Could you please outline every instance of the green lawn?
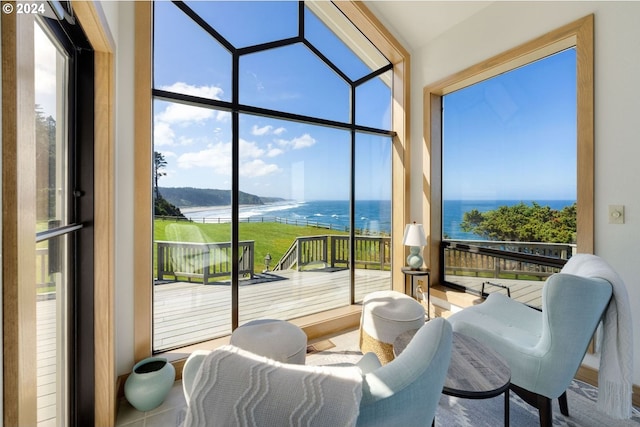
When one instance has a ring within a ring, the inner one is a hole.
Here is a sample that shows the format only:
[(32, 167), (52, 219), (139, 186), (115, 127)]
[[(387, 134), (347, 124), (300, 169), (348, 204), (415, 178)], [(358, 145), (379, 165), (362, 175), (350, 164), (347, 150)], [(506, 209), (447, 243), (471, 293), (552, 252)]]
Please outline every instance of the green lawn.
[[(272, 258), (271, 266), (275, 265), (290, 247), (297, 237), (323, 235), (345, 235), (349, 233), (315, 227), (290, 225), (270, 222), (257, 222), (253, 223), (239, 223), (240, 240), (255, 240), (255, 253), (254, 264), (256, 272), (264, 270), (264, 258), (268, 252)], [(220, 242), (229, 242), (231, 238), (231, 223), (213, 224), (204, 224), (182, 221), (171, 221), (158, 219), (154, 221), (154, 241), (173, 241), (207, 243)], [(155, 252), (154, 254), (154, 267), (155, 263)]]

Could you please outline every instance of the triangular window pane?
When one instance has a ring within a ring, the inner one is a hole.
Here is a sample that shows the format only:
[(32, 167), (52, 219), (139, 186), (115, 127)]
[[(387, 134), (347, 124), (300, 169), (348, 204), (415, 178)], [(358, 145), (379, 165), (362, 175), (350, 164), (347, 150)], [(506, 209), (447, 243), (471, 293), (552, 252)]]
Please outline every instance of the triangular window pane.
[(293, 37), (298, 35), (298, 2), (292, 1), (281, 1), (277, 2), (263, 1), (191, 1), (185, 3), (191, 8), (236, 48), (240, 48)]
[(353, 81), (354, 81), (370, 73), (372, 70), (320, 20), (307, 8), (305, 8), (305, 37), (311, 44), (317, 48), (333, 63)]
[[(305, 14), (307, 21), (304, 26), (311, 25), (310, 31), (305, 30), (305, 36), (326, 56), (354, 80), (362, 77), (389, 64), (389, 60), (353, 25), (332, 2), (324, 1), (306, 1), (305, 6), (308, 11)], [(344, 47), (336, 50), (334, 39), (339, 40)], [(318, 19), (326, 27), (320, 32), (317, 23)], [(356, 61), (350, 56), (354, 56), (364, 65), (365, 69), (360, 65), (356, 65)], [(326, 32), (331, 35), (331, 39), (325, 37)], [(309, 9), (313, 13), (308, 13)]]

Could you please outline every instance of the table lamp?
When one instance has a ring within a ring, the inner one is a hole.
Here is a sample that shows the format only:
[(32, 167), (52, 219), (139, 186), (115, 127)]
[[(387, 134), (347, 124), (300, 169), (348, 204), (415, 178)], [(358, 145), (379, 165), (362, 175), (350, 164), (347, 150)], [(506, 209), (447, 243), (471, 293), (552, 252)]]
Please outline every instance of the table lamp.
[(423, 259), (420, 253), (421, 248), (427, 244), (424, 230), (422, 224), (416, 224), (415, 222), (412, 224), (407, 224), (405, 229), (403, 241), (403, 245), (410, 246), (410, 253), (407, 258), (407, 263), (409, 267), (416, 270), (420, 268), (423, 263)]

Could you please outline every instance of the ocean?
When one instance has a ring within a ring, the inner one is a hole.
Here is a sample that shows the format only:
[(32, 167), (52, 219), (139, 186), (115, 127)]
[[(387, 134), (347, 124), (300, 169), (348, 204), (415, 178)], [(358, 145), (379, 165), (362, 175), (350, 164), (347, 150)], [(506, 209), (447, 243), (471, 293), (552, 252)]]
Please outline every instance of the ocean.
[[(330, 226), (334, 229), (347, 230), (349, 226), (349, 201), (286, 201), (261, 205), (249, 205), (241, 206), (239, 210), (240, 220), (257, 221), (270, 221), (276, 218), (293, 224)], [(521, 200), (445, 200), (443, 212), (443, 232), (449, 239), (461, 239), (470, 240), (479, 239), (480, 236), (460, 230), (460, 225), (464, 213), (474, 209), (484, 212), (495, 209), (500, 206), (509, 206), (519, 204)], [(368, 234), (389, 234), (391, 226), (391, 201), (363, 200), (355, 202), (356, 214), (355, 227), (360, 230), (366, 230)], [(219, 207), (182, 208), (183, 215), (196, 222), (230, 222), (231, 211), (229, 206)], [(549, 206), (553, 209), (561, 209), (574, 203), (574, 200), (535, 200), (540, 206)]]
[[(344, 231), (348, 230), (350, 222), (349, 209), (349, 201), (342, 200), (334, 201), (321, 200), (319, 201), (286, 201), (261, 205), (245, 205), (239, 207), (239, 217), (241, 221), (272, 221), (276, 218), (280, 221), (298, 225), (318, 225)], [(366, 230), (368, 235), (389, 234), (391, 227), (391, 201), (363, 200), (355, 202), (355, 228), (361, 230)], [(230, 206), (221, 207), (181, 208), (182, 213), (188, 218), (196, 222), (229, 222), (231, 214)]]

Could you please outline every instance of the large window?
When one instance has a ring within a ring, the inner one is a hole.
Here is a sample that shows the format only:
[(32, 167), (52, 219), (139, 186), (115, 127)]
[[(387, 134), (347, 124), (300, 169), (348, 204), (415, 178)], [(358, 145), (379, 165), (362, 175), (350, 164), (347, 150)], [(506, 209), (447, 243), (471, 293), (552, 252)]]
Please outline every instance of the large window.
[(153, 310), (153, 351), (161, 351), (229, 334), (238, 325), (257, 318), (292, 319), (353, 304), (373, 290), (391, 288), (392, 186), (393, 138), (397, 136), (392, 127), (393, 64), (330, 2), (155, 2), (154, 6), (153, 75), (154, 161)]
[(94, 213), (94, 51), (74, 17), (69, 3), (56, 5), (44, 4), (30, 16), (20, 14), (20, 9), (6, 8), (2, 18), (3, 62), (2, 136), (3, 182), (3, 251), (4, 387), (4, 424), (37, 426), (92, 425), (95, 418), (94, 311), (94, 236), (96, 220)]
[(509, 289), (509, 293), (528, 289), (526, 302), (538, 306), (543, 280), (558, 269), (510, 259), (507, 252), (503, 258), (460, 250), (455, 244), (460, 243), (512, 252), (567, 259), (573, 254), (576, 243), (576, 167), (577, 163), (576, 124), (576, 50), (571, 48), (443, 96), (443, 237), (450, 245), (444, 248), (445, 281), (473, 289), (488, 292)]
[(539, 305), (542, 280), (559, 269), (574, 252), (593, 252), (593, 16), (582, 19), (443, 80), (425, 90), (425, 136), (432, 156), (429, 168), (432, 176), (441, 176), (429, 190), (431, 197), (426, 203), (431, 213), (430, 264), (442, 266), (434, 275), (435, 282), (453, 283), (483, 293), (498, 292), (511, 293), (531, 305)]

